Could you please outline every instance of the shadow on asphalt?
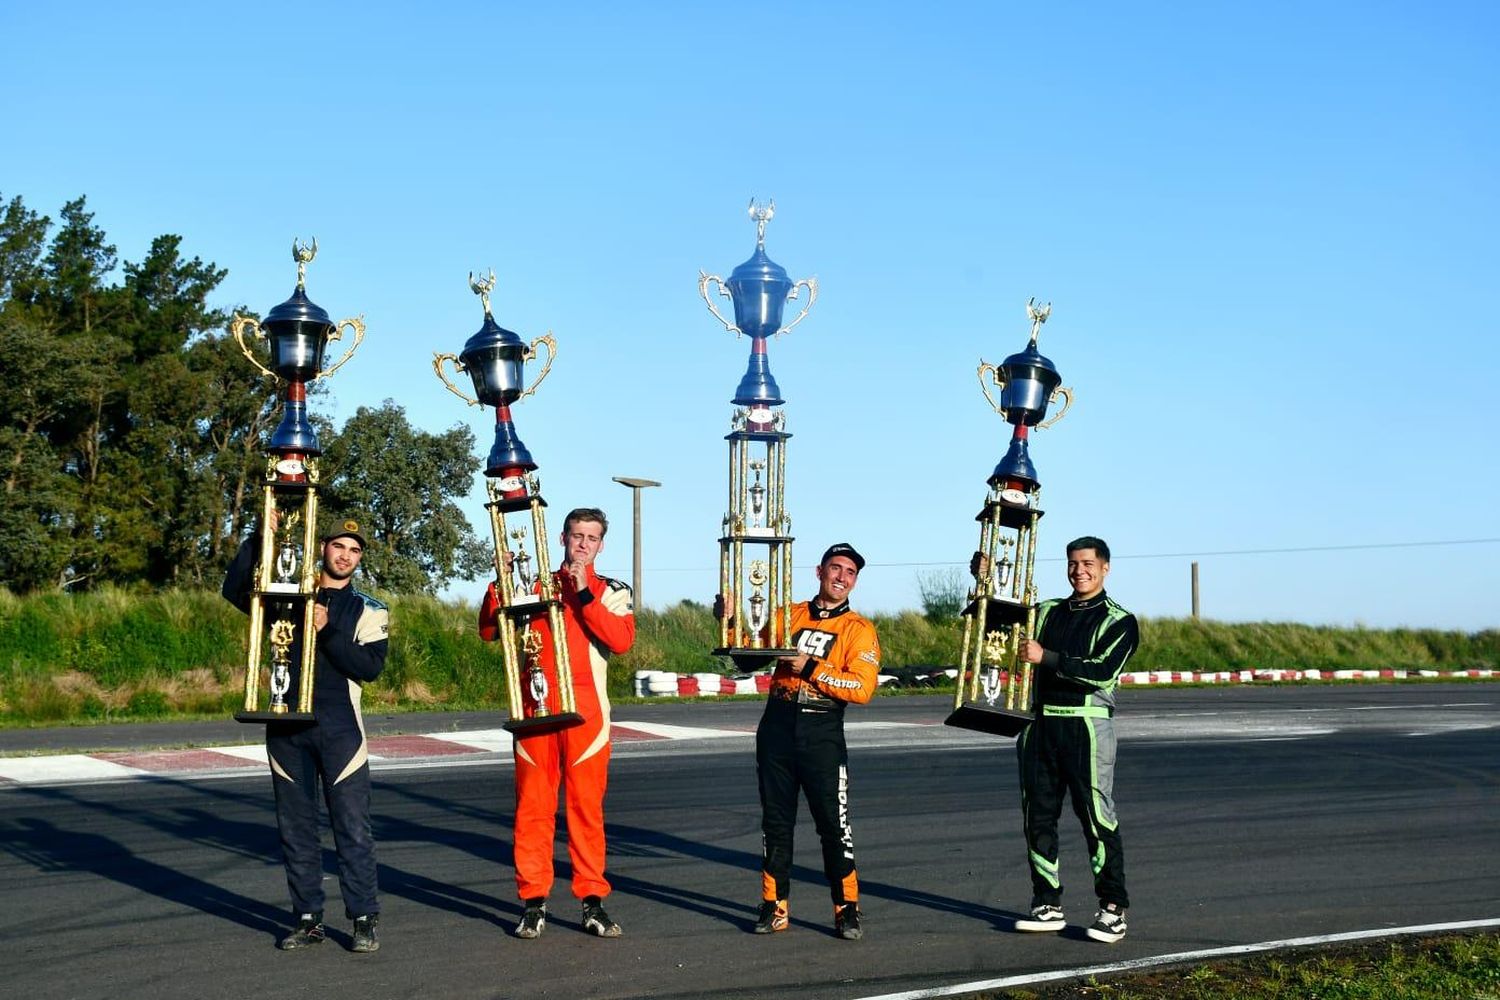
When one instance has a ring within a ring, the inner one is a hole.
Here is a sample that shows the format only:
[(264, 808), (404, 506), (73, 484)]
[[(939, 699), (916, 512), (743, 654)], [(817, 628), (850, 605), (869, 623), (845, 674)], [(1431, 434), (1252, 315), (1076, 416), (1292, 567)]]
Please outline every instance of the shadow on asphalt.
[(274, 937), (283, 930), (285, 911), (137, 856), (117, 841), (101, 835), (63, 829), (45, 820), (24, 817), (8, 828), (0, 829), (0, 848), (44, 871), (86, 871), (131, 887), (137, 890)]
[[(757, 889), (762, 860), (759, 854), (686, 839), (663, 831), (606, 823), (610, 854), (643, 857), (686, 857), (721, 864), (742, 873), (747, 885)], [(748, 904), (697, 892), (611, 875), (614, 887), (642, 897), (719, 919), (751, 931), (759, 901), (758, 897)], [(973, 902), (860, 877), (860, 895), (988, 921), (997, 928), (1011, 929), (1020, 913), (978, 905)], [(825, 882), (822, 870), (793, 863), (792, 878), (815, 884)], [(806, 926), (832, 934), (831, 924), (807, 922)]]

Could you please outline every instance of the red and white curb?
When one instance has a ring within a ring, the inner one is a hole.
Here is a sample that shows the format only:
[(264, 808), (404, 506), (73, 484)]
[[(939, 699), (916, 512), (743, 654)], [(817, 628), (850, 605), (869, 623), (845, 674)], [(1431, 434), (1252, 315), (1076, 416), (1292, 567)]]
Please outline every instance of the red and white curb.
[[(1411, 678), (1452, 679), (1500, 677), (1500, 671), (1481, 669), (1443, 672), (1432, 670), (1384, 669), (1345, 669), (1330, 671), (1311, 669), (1251, 669), (1231, 671), (1140, 671), (1121, 674), (1120, 684), (1155, 686), (1198, 683), (1242, 683), (1292, 681), (1325, 681), (1402, 680)], [(732, 677), (709, 672), (691, 673), (639, 670), (633, 678), (637, 697), (697, 697), (764, 693), (770, 689), (770, 675), (765, 673)], [(948, 669), (935, 672), (927, 677), (947, 682), (956, 678), (956, 670)], [(879, 679), (882, 686), (897, 680), (895, 676), (882, 674)]]
[(1133, 672), (1122, 674), (1120, 680), (1122, 684), (1139, 685), (1166, 685), (1184, 683), (1247, 683), (1271, 681), (1386, 680), (1416, 678), (1441, 679), (1490, 678), (1500, 675), (1500, 671), (1481, 669), (1442, 672), (1433, 670), (1381, 669), (1342, 669), (1333, 671), (1286, 669), (1256, 669), (1232, 671), (1163, 671)]
[[(0, 757), (0, 786), (73, 783), (137, 778), (236, 773), (268, 772), (267, 752), (263, 743), (220, 747), (161, 750), (113, 751), (95, 753)], [(512, 735), (504, 729), (494, 729), (412, 735), (375, 736), (368, 740), (369, 759), (375, 769), (396, 762), (503, 753), (508, 756), (512, 746)], [(627, 742), (750, 737), (751, 730), (701, 728), (648, 722), (612, 723), (611, 736), (616, 742)]]

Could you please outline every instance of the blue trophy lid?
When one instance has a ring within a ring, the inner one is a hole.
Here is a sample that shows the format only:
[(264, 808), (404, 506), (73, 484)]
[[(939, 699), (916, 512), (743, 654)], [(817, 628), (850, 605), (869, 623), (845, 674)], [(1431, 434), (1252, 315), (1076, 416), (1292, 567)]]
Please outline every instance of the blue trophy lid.
[(461, 359), (481, 356), (486, 352), (499, 348), (519, 348), (524, 351), (527, 346), (516, 333), (498, 325), (489, 310), (486, 309), (483, 323), (480, 329), (467, 340), (461, 355)]
[(333, 324), (328, 313), (309, 299), (303, 286), (299, 284), (287, 300), (273, 307), (263, 322), (263, 326), (275, 323), (311, 323), (332, 328)]
[(770, 259), (765, 250), (764, 241), (758, 241), (757, 246), (751, 257), (734, 268), (729, 278), (730, 284), (751, 282), (766, 283), (783, 283), (790, 285), (787, 271), (780, 265)]
[[(1010, 372), (1028, 368), (1049, 373), (1053, 376), (1052, 382), (1060, 381), (1061, 375), (1051, 360), (1040, 354), (1034, 341), (1023, 351), (1008, 356), (999, 367), (1003, 370)], [(1033, 373), (1031, 377), (1038, 377), (1038, 373)]]

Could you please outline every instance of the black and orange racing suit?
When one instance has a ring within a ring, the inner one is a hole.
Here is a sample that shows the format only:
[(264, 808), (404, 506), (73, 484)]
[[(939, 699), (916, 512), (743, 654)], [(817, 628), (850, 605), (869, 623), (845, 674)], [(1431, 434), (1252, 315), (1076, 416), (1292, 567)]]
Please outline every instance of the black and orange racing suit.
[(757, 731), (756, 755), (763, 828), (762, 898), (770, 902), (788, 899), (798, 793), (805, 792), (821, 843), (825, 870), (835, 907), (858, 902), (858, 885), (848, 807), (848, 758), (842, 719), (846, 703), (866, 704), (877, 689), (881, 654), (875, 626), (843, 602), (828, 610), (807, 602), (794, 605), (791, 618), (792, 646), (809, 658), (799, 672), (783, 661), (776, 667), (765, 711)]
[[(523, 900), (546, 898), (553, 884), (553, 856), (559, 784), (563, 784), (573, 893), (578, 898), (609, 895), (611, 887), (605, 876), (606, 848), (603, 807), (610, 755), (610, 707), (606, 691), (608, 654), (626, 652), (633, 644), (635, 629), (631, 591), (627, 584), (597, 575), (591, 564), (587, 569), (587, 587), (578, 591), (567, 573), (560, 571), (553, 576), (561, 598), (576, 711), (583, 716), (584, 723), (554, 732), (520, 736), (514, 741), (516, 801), (514, 840), (514, 859), (518, 896)], [(548, 711), (561, 711), (551, 628), (545, 616), (537, 616), (528, 627), (541, 633), (541, 662), (548, 684)], [(486, 641), (498, 638), (496, 618), (498, 603), (492, 583), (480, 608), (479, 631)], [(528, 685), (521, 685), (528, 717), (535, 707)]]

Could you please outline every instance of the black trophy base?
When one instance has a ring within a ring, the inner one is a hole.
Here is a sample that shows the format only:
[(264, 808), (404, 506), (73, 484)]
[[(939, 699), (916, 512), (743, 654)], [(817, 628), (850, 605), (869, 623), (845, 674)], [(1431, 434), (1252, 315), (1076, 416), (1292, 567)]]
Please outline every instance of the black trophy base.
[(753, 673), (763, 669), (773, 668), (777, 660), (784, 658), (793, 658), (800, 654), (797, 649), (789, 648), (766, 648), (760, 649), (744, 647), (722, 647), (711, 650), (711, 655), (728, 657), (742, 673)]
[(543, 734), (568, 728), (584, 723), (584, 717), (575, 711), (541, 716), (510, 720), (502, 724), (502, 728), (518, 736)]
[(316, 721), (315, 713), (308, 712), (276, 712), (263, 710), (261, 711), (241, 711), (236, 713), (234, 717), (236, 721), (243, 723), (262, 724), (279, 722), (308, 723)]
[(1033, 719), (1033, 715), (1028, 712), (970, 704), (959, 706), (945, 721), (946, 725), (1007, 737), (1016, 737)]

